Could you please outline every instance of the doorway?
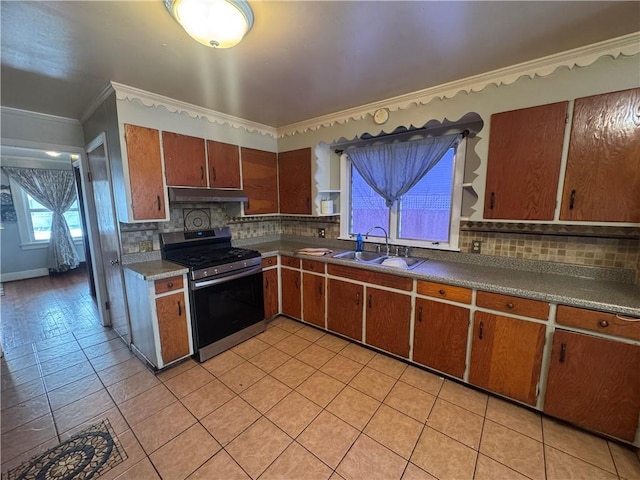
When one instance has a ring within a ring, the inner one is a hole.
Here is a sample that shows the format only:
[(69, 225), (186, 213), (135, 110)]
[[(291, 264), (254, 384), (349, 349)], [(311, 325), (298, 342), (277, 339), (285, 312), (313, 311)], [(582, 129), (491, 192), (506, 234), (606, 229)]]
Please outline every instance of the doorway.
[(89, 171), (91, 172), (91, 188), (92, 206), (88, 209), (96, 211), (94, 216), (97, 232), (94, 242), (97, 273), (97, 279), (103, 279), (103, 285), (98, 285), (98, 291), (102, 286), (101, 307), (105, 324), (111, 326), (128, 346), (131, 342), (130, 329), (122, 269), (120, 263), (121, 258), (119, 230), (112, 193), (110, 169), (109, 165), (105, 134), (103, 133), (87, 146), (86, 151)]

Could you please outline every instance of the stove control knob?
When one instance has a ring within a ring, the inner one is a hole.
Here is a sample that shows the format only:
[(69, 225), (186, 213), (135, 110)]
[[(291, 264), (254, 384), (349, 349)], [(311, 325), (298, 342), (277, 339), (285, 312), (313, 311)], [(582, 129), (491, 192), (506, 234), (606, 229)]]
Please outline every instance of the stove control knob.
[(218, 273), (218, 269), (214, 269), (214, 274), (217, 274)]
[(243, 262), (243, 267), (246, 267), (247, 266), (247, 262)]

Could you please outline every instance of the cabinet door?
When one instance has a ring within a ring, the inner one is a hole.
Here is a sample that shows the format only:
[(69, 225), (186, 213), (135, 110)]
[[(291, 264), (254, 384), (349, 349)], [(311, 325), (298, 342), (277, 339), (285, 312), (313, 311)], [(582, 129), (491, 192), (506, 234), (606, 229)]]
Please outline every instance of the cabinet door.
[(303, 319), (320, 327), (325, 328), (325, 277), (307, 273), (303, 273)]
[(640, 88), (576, 99), (575, 104), (561, 207), (560, 220), (584, 221), (640, 222), (640, 146)]
[(413, 356), (413, 360), (424, 365), (431, 367), (459, 378), (463, 378), (466, 362), (467, 341), (469, 326), (469, 309), (453, 305), (417, 298), (416, 305)]
[(241, 153), (243, 184), (243, 188), (249, 199), (245, 204), (244, 214), (257, 214), (278, 213), (278, 192), (277, 169), (276, 153), (246, 148), (242, 148)]
[(204, 139), (191, 136), (178, 134), (170, 132), (162, 132), (165, 173), (167, 185), (172, 186), (206, 187), (207, 185), (205, 147)]
[(491, 119), (484, 212), (485, 219), (553, 220), (554, 216), (568, 102), (552, 104), (494, 114)]
[(278, 273), (277, 269), (272, 269), (263, 271), (263, 280), (264, 300), (265, 318), (269, 319), (278, 314), (279, 310), (278, 306)]
[(358, 341), (362, 341), (363, 311), (363, 296), (364, 286), (333, 279), (328, 279), (328, 302), (327, 319), (328, 329), (344, 335)]
[(190, 354), (189, 336), (188, 338), (187, 314), (185, 307), (184, 294), (181, 292), (162, 297), (156, 298), (156, 308), (161, 348), (161, 354), (164, 365), (173, 361), (186, 356)]
[(614, 436), (631, 442), (634, 440), (640, 411), (640, 346), (632, 345), (587, 335), (560, 330), (556, 330), (554, 334), (552, 353), (544, 405), (544, 411), (550, 415), (558, 417), (584, 427)]
[(471, 383), (532, 405), (536, 404), (537, 386), (540, 376), (542, 352), (544, 344), (545, 328), (542, 324), (495, 315), (484, 312), (476, 312), (474, 320), (474, 335), (472, 343), (470, 374), (469, 382)]
[(240, 179), (239, 146), (215, 141), (208, 140), (207, 144), (209, 168), (209, 181), (211, 187), (222, 188), (231, 188), (240, 189)]
[(160, 139), (158, 130), (133, 125), (125, 124), (125, 135), (133, 216), (133, 220), (164, 220), (166, 215), (165, 210), (165, 190), (162, 175), (162, 162), (160, 150)]
[(311, 214), (311, 148), (305, 148), (300, 150), (278, 153), (278, 165), (280, 184), (280, 213), (295, 214)]
[(403, 357), (408, 358), (409, 354), (409, 336), (411, 309), (411, 297), (407, 295), (367, 287), (366, 326), (366, 343)]
[(281, 272), (282, 290), (282, 313), (298, 319), (301, 319), (301, 287), (300, 282), (301, 278), (300, 271), (283, 268)]

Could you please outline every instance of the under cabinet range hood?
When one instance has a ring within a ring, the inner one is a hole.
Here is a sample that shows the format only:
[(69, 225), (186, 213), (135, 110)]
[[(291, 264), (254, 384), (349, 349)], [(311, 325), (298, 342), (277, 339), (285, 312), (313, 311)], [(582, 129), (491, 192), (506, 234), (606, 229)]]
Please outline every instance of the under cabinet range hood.
[(206, 188), (186, 188), (168, 187), (169, 199), (169, 203), (202, 203), (225, 202), (238, 202), (249, 201), (245, 192), (241, 190)]

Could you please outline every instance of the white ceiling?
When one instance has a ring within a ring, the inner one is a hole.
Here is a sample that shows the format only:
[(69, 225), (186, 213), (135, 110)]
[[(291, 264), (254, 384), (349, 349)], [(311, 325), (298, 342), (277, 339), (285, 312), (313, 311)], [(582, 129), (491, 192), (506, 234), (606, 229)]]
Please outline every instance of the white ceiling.
[(640, 30), (640, 2), (515, 1), (511, 2), (453, 1), (444, 2), (298, 1), (250, 1), (255, 15), (255, 26), (238, 46), (220, 51), (198, 44), (187, 35), (158, 1), (77, 1), (57, 2), (1, 1), (1, 105), (78, 119), (110, 80), (270, 126), (279, 127), (448, 82), (631, 33)]

